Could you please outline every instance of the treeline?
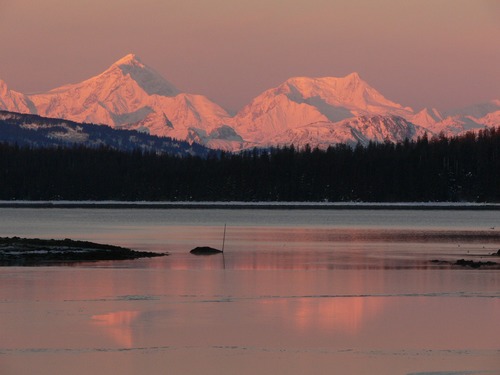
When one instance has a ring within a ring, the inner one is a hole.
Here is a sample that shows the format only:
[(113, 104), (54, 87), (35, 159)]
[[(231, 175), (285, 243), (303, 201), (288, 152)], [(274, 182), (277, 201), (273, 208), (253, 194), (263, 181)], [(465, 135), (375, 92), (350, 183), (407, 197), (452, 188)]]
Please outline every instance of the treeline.
[(358, 146), (354, 148), (340, 144), (324, 150), (307, 148), (300, 150), (290, 147), (248, 151), (237, 154), (227, 153), (215, 153), (207, 157), (179, 157), (140, 151), (126, 152), (106, 148), (64, 147), (38, 149), (0, 143), (0, 200), (92, 200), (207, 201), (361, 201), (369, 202), (432, 201), (500, 202), (500, 127), (449, 138), (442, 136), (430, 139), (426, 137), (398, 144), (388, 143), (371, 143), (366, 147)]

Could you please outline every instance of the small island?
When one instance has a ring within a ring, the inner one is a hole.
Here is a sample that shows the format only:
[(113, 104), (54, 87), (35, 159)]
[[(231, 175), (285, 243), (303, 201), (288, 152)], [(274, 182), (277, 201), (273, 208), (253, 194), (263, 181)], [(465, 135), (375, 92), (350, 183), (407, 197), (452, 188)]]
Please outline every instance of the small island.
[(82, 262), (90, 262), (108, 260), (127, 260), (140, 258), (164, 256), (169, 255), (165, 253), (138, 251), (118, 246), (82, 241), (67, 239), (34, 239), (14, 237), (0, 237), (0, 266), (39, 266), (63, 264)]
[(212, 255), (222, 253), (222, 250), (221, 250), (206, 246), (201, 246), (203, 247), (197, 247), (191, 250), (190, 253), (196, 255)]

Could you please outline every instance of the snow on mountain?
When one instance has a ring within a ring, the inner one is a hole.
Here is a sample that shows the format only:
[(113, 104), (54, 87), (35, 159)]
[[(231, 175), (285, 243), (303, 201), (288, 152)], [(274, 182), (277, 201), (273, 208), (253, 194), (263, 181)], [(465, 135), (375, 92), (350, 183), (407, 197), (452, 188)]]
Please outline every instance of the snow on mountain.
[(490, 127), (499, 126), (500, 122), (500, 110), (497, 110), (497, 111), (490, 113), (486, 115), (481, 119), (484, 126)]
[(492, 100), (492, 101), (462, 108), (450, 111), (442, 114), (434, 109), (431, 110), (425, 109), (415, 115), (408, 118), (411, 121), (426, 128), (431, 132), (436, 134), (443, 133), (448, 136), (461, 134), (467, 131), (479, 129), (486, 127), (498, 126), (500, 123), (500, 100)]
[(158, 73), (151, 68), (143, 64), (141, 60), (134, 54), (129, 54), (114, 63), (111, 69), (116, 66), (122, 71), (124, 75), (128, 75), (149, 95), (157, 95), (169, 97), (173, 97), (181, 92), (171, 83), (166, 80)]
[(316, 78), (310, 78), (302, 77), (292, 78), (275, 88), (266, 91), (257, 97), (237, 114), (233, 120), (236, 131), (243, 136), (246, 140), (259, 143), (270, 137), (274, 138), (288, 130), (306, 126), (310, 124), (322, 122), (336, 122), (358, 116), (368, 116), (373, 114), (407, 116), (412, 115), (413, 111), (389, 100), (361, 79), (356, 72), (341, 78), (332, 77)]
[[(455, 132), (458, 130), (463, 133), (465, 131), (500, 125), (500, 100), (491, 100), (491, 101), (470, 106), (450, 111), (448, 115), (455, 123), (456, 124), (454, 128)], [(449, 129), (446, 127), (445, 132)]]
[(221, 107), (204, 96), (182, 92), (133, 54), (129, 54), (113, 64), (102, 73), (79, 83), (65, 85), (45, 93), (26, 95), (10, 90), (4, 82), (0, 80), (0, 109), (88, 123), (105, 124), (117, 129), (131, 129), (146, 133), (200, 143), (208, 147), (229, 150), (289, 143), (326, 147), (331, 144), (342, 142), (350, 143), (391, 140), (396, 141), (414, 137), (426, 129), (430, 135), (444, 133), (448, 135), (455, 135), (468, 130), (500, 125), (500, 99), (442, 114), (437, 109), (425, 109), (417, 113), (412, 110), (388, 99), (354, 73), (341, 77), (327, 77), (319, 78), (297, 77), (289, 79), (277, 87), (268, 90), (259, 95), (233, 117)]
[(362, 116), (346, 119), (339, 122), (319, 122), (287, 130), (283, 133), (278, 135), (270, 140), (270, 145), (275, 144), (282, 144), (280, 145), (293, 144), (299, 148), (309, 144), (324, 149), (333, 144), (339, 143), (343, 143), (354, 146), (359, 143), (366, 146), (370, 141), (377, 142), (403, 142), (405, 139), (414, 140), (424, 135), (426, 131), (423, 127), (417, 126), (398, 116), (392, 115), (378, 115), (374, 116)]
[(0, 110), (7, 110), (19, 112), (24, 113), (35, 113), (36, 109), (30, 99), (25, 95), (9, 89), (6, 83), (0, 79)]
[(500, 100), (492, 100), (485, 103), (481, 103), (453, 110), (447, 112), (447, 116), (467, 116), (479, 119), (484, 117), (491, 113), (495, 112), (500, 111)]
[(429, 131), (435, 134), (439, 134), (442, 133), (447, 136), (451, 136), (461, 134), (468, 131), (484, 128), (485, 126), (482, 122), (482, 120), (478, 120), (467, 116), (448, 116), (442, 120), (432, 125), (426, 127)]
[(40, 115), (67, 119), (79, 122), (106, 124), (115, 128), (140, 130), (154, 135), (167, 136), (179, 139), (188, 139), (191, 132), (199, 129), (211, 131), (220, 127), (229, 116), (225, 110), (204, 96), (183, 93), (159, 74), (141, 62), (137, 56), (130, 54), (119, 60), (102, 73), (80, 83), (66, 85), (42, 94), (37, 94), (29, 96)]
[[(311, 78), (302, 77), (289, 79), (280, 88), (290, 93), (289, 97), (298, 102), (302, 101), (320, 109), (324, 108), (325, 112), (328, 112), (328, 105), (334, 109), (341, 108), (346, 108), (356, 115), (362, 115), (366, 113), (379, 113), (404, 114), (411, 110), (411, 108), (404, 108), (400, 105), (389, 100), (361, 79), (358, 73), (352, 73), (344, 77), (339, 78), (335, 77)], [(325, 113), (326, 116), (335, 116), (336, 112)], [(338, 118), (333, 118), (332, 121), (338, 121)]]
[(443, 120), (443, 116), (438, 110), (434, 108), (430, 109), (428, 108), (424, 108), (419, 112), (413, 115), (407, 116), (407, 119), (415, 124), (428, 128), (433, 127), (437, 123)]

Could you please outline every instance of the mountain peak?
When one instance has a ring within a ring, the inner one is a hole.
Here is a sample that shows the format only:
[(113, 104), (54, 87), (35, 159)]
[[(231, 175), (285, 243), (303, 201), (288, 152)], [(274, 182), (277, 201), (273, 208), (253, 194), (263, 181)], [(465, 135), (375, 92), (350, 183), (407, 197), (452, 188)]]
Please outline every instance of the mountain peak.
[(343, 77), (293, 77), (287, 80), (283, 86), (286, 87), (293, 87), (304, 93), (304, 91), (308, 92), (307, 96), (312, 96), (324, 94), (332, 95), (334, 93), (338, 94), (350, 92), (358, 90), (366, 90), (369, 86), (366, 82), (362, 80), (357, 72), (354, 72)]
[(355, 72), (353, 72), (349, 74), (344, 77), (345, 79), (349, 79), (358, 81), (362, 81), (361, 77), (360, 77), (359, 73)]
[(113, 64), (113, 65), (117, 66), (126, 65), (135, 65), (144, 66), (144, 65), (141, 60), (136, 54), (130, 53), (120, 59)]
[(175, 96), (181, 92), (171, 83), (166, 80), (157, 72), (142, 62), (138, 56), (132, 53), (130, 53), (117, 61), (104, 73), (118, 70), (125, 76), (130, 76), (148, 95), (157, 95), (171, 97)]
[(339, 108), (347, 108), (356, 112), (391, 113), (395, 112), (400, 115), (400, 111), (411, 111), (402, 107), (402, 106), (387, 99), (360, 77), (356, 71), (343, 77), (319, 77), (315, 78), (303, 77), (294, 77), (289, 79), (282, 85), (278, 87), (277, 92), (286, 95), (291, 99), (298, 102), (305, 102), (318, 106), (320, 101), (331, 106)]
[(32, 113), (36, 113), (36, 109), (31, 101), (23, 94), (9, 89), (7, 83), (0, 79), (0, 109), (5, 110), (10, 110), (15, 112)]
[(8, 91), (8, 87), (6, 83), (6, 82), (1, 79), (0, 80), (0, 95), (5, 95)]

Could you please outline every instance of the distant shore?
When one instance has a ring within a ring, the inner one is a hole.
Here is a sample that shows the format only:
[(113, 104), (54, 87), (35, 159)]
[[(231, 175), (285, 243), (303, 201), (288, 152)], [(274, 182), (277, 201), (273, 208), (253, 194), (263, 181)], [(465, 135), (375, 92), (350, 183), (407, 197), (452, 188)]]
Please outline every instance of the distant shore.
[(354, 210), (358, 209), (381, 210), (500, 210), (500, 203), (434, 202), (412, 202), (390, 203), (350, 202), (162, 202), (132, 201), (0, 201), (0, 208), (71, 208), (94, 209), (267, 209), (336, 210)]

